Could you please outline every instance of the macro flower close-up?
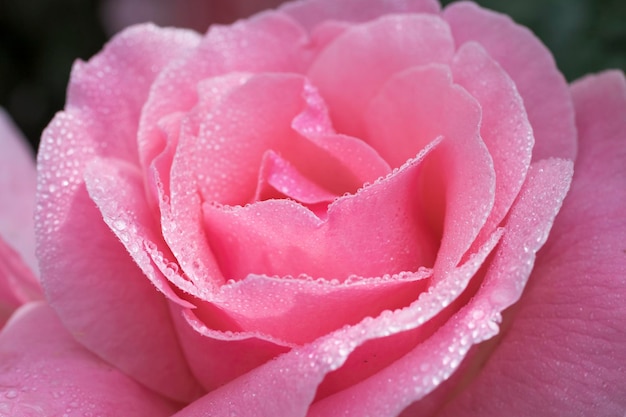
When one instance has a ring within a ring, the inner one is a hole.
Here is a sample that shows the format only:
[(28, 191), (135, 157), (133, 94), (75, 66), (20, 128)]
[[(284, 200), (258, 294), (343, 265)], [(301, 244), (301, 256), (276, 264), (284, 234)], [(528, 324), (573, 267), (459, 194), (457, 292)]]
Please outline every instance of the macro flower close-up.
[(147, 23), (129, 26), (112, 37), (97, 55), (72, 65), (65, 105), (43, 130), (35, 167), (9, 117), (0, 118), (1, 167), (0, 330), (0, 416), (432, 416), (623, 415), (626, 405), (626, 81), (622, 70), (609, 70), (568, 83), (547, 48), (533, 33), (507, 16), (463, 0), (442, 7), (437, 0), (299, 0), (227, 25), (212, 25), (205, 33)]

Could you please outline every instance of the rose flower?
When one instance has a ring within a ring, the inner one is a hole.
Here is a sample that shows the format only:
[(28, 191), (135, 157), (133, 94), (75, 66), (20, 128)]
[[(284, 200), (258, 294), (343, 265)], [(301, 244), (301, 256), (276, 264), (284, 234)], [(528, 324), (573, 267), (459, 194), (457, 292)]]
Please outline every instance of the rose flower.
[(624, 332), (626, 257), (624, 253), (626, 86), (623, 74), (614, 70), (567, 85), (546, 48), (527, 30), (506, 17), (461, 1), (443, 9), (435, 0), (312, 0), (291, 3), (228, 26), (212, 26), (203, 37), (193, 31), (144, 25), (131, 27), (113, 38), (98, 55), (73, 67), (65, 107), (46, 128), (39, 153), (36, 219), (37, 253), (47, 303), (31, 303), (16, 312), (0, 336), (1, 386), (6, 388), (7, 410), (55, 415), (224, 416), (570, 415), (576, 413), (610, 416), (623, 410), (626, 343)]

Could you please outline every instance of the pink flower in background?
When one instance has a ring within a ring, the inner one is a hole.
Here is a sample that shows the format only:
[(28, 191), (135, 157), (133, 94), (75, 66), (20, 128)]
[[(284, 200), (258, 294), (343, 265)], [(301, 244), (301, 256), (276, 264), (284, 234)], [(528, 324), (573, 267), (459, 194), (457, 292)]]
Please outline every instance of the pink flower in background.
[(29, 150), (23, 137), (4, 110), (0, 109), (0, 269), (0, 329), (15, 309), (25, 302), (43, 298), (37, 280), (38, 270), (35, 255), (34, 218), (36, 178), (34, 159)]
[(135, 25), (115, 37), (98, 56), (73, 68), (66, 105), (45, 130), (38, 158), (37, 253), (47, 303), (30, 303), (18, 311), (0, 334), (0, 410), (10, 414), (164, 416), (235, 415), (283, 416), (542, 415), (616, 415), (626, 407), (623, 377), (626, 355), (625, 313), (626, 83), (622, 72), (607, 72), (567, 85), (544, 46), (529, 32), (506, 17), (464, 2), (441, 9), (436, 1), (314, 0), (292, 3), (230, 26), (212, 27), (204, 37), (188, 30)]
[(275, 7), (284, 2), (284, 0), (181, 0), (174, 1), (165, 0), (104, 0), (101, 7), (101, 15), (104, 26), (110, 34), (114, 34), (126, 27), (137, 23), (152, 22), (161, 26), (169, 26), (186, 27), (204, 33), (210, 23), (228, 23), (253, 14), (268, 8)]

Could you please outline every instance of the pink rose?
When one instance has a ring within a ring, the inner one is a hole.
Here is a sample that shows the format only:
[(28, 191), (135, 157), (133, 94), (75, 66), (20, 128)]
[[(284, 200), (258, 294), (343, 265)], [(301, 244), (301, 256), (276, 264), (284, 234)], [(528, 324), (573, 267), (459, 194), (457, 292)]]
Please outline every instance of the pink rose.
[(115, 37), (98, 56), (73, 68), (66, 105), (44, 132), (38, 158), (37, 253), (48, 304), (31, 302), (17, 312), (0, 334), (0, 386), (5, 398), (0, 410), (44, 415), (209, 416), (617, 415), (626, 408), (623, 372), (626, 365), (626, 260), (624, 243), (626, 192), (626, 79), (617, 70), (586, 78), (569, 88), (544, 46), (529, 32), (503, 16), (462, 1), (441, 10), (435, 0), (311, 0), (289, 4), (230, 26), (215, 26), (203, 37), (189, 30), (136, 26)]

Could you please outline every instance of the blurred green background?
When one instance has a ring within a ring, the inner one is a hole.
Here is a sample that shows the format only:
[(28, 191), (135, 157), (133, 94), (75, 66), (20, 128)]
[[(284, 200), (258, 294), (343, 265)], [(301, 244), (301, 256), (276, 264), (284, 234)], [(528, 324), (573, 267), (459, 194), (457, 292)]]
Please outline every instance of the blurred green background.
[[(42, 130), (55, 113), (63, 107), (67, 82), (72, 63), (76, 58), (87, 59), (101, 49), (107, 38), (101, 16), (103, 0), (0, 0), (0, 105), (7, 110), (35, 148)], [(518, 22), (531, 28), (553, 52), (560, 68), (570, 81), (587, 73), (609, 68), (626, 69), (626, 0), (479, 0), (478, 3), (488, 8), (506, 13)], [(221, 21), (230, 19), (222, 14)], [(207, 26), (212, 19), (207, 15)], [(442, 1), (446, 5), (452, 1)]]

